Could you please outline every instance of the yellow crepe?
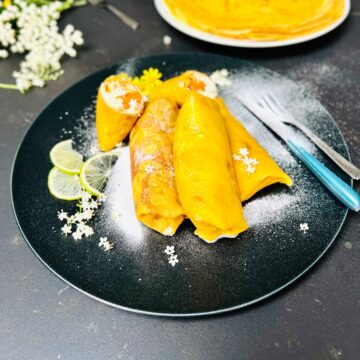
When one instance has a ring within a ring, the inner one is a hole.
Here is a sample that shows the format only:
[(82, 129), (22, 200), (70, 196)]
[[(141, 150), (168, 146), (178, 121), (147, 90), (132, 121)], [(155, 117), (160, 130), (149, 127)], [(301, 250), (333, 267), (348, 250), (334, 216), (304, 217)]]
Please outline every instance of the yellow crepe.
[(203, 31), (225, 37), (261, 41), (280, 40), (289, 39), (306, 35), (322, 30), (337, 21), (344, 14), (345, 0), (248, 0), (214, 0), (210, 1), (196, 0), (165, 0), (166, 5), (177, 19)]
[(133, 194), (136, 212), (138, 219), (146, 225), (164, 235), (173, 235), (184, 218), (184, 213), (177, 194), (174, 175), (172, 150), (175, 124), (178, 114), (178, 109), (176, 103), (166, 99), (157, 99), (148, 104), (144, 113), (137, 122), (130, 135), (130, 148)]
[(217, 98), (216, 101), (220, 107), (220, 111), (224, 119), (229, 135), (233, 159), (233, 163), (236, 179), (240, 193), (241, 201), (247, 200), (260, 190), (275, 183), (282, 183), (291, 186), (293, 182), (291, 178), (285, 173), (255, 139), (250, 134), (242, 124), (235, 118), (232, 115), (221, 98)]
[(163, 82), (152, 91), (149, 96), (150, 101), (161, 98), (166, 98), (174, 100), (180, 106), (181, 106), (191, 91), (193, 91), (205, 96), (212, 98), (215, 98), (217, 95), (217, 90), (216, 86), (210, 78), (209, 76), (201, 72), (193, 70), (188, 70), (179, 76), (171, 78)]
[(176, 125), (173, 150), (174, 156), (175, 179), (180, 200), (186, 215), (192, 221), (196, 228), (195, 234), (207, 242), (213, 242), (222, 237), (235, 237), (240, 233), (246, 230), (248, 226), (244, 217), (232, 163), (230, 143), (224, 121), (219, 111), (219, 107), (215, 101), (192, 91), (185, 101), (180, 111)]

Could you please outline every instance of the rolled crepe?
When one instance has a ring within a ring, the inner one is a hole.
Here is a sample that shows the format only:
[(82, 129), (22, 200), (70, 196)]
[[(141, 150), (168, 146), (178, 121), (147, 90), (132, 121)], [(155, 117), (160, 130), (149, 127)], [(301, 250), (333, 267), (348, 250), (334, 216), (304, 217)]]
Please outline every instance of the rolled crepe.
[(229, 139), (223, 118), (220, 113), (217, 103), (213, 100), (192, 91), (181, 108), (176, 125), (174, 141), (174, 163), (176, 184), (180, 200), (185, 213), (196, 227), (195, 234), (207, 242), (213, 242), (222, 237), (235, 237), (248, 228), (243, 212), (233, 169)]
[(217, 89), (215, 83), (211, 80), (209, 76), (205, 74), (198, 71), (193, 70), (189, 70), (178, 76), (170, 79), (163, 82), (152, 91), (149, 96), (150, 101), (155, 99), (162, 98), (166, 98), (174, 100), (179, 106), (181, 106), (191, 91), (193, 91), (210, 98), (215, 98), (217, 95)]
[(96, 106), (96, 126), (99, 146), (102, 151), (107, 151), (113, 148), (127, 136), (135, 123), (143, 111), (146, 99), (137, 86), (124, 79), (122, 75), (114, 75), (105, 79), (99, 87)]
[(178, 109), (176, 103), (170, 100), (164, 99), (158, 99), (148, 103), (144, 113), (138, 121), (130, 134), (130, 148), (133, 194), (137, 217), (142, 223), (164, 235), (173, 235), (184, 218), (184, 213), (179, 200), (175, 184), (172, 150), (175, 124), (178, 114)]
[(260, 190), (275, 183), (282, 183), (291, 186), (293, 182), (291, 178), (284, 172), (270, 156), (267, 152), (250, 134), (246, 129), (230, 112), (224, 102), (220, 97), (215, 100), (219, 104), (220, 111), (224, 119), (229, 135), (233, 160), (234, 171), (240, 194), (241, 201), (247, 200)]

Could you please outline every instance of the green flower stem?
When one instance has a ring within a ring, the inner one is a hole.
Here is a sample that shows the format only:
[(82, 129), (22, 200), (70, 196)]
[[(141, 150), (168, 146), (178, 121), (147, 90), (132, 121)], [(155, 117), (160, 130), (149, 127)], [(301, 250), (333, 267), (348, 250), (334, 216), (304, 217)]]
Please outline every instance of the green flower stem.
[[(72, 7), (76, 7), (83, 6), (87, 4), (87, 0), (64, 0), (66, 1), (62, 1), (62, 5), (59, 11), (62, 12), (71, 8)], [(49, 5), (48, 4), (52, 3), (53, 0), (27, 0), (27, 4), (35, 3), (37, 6)]]
[(80, 6), (85, 6), (87, 4), (87, 0), (75, 0), (74, 5), (75, 6), (79, 7)]
[(4, 89), (19, 90), (17, 86), (15, 84), (1, 83), (0, 84), (0, 88)]

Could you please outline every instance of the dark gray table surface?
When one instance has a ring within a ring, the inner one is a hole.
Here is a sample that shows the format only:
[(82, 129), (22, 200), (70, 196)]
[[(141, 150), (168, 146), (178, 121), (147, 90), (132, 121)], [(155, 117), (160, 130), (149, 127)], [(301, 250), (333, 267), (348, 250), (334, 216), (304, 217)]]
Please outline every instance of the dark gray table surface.
[[(352, 13), (346, 23), (331, 34), (310, 43), (287, 48), (264, 50), (233, 49), (207, 44), (190, 38), (169, 27), (157, 14), (150, 0), (112, 1), (141, 22), (141, 28), (135, 33), (104, 10), (86, 7), (72, 11), (64, 17), (63, 23), (71, 22), (84, 32), (86, 44), (79, 52), (80, 57), (64, 62), (65, 75), (43, 89), (37, 89), (24, 96), (14, 91), (0, 90), (0, 332), (0, 359), (72, 359), (256, 359), (360, 359), (360, 219), (358, 214), (350, 214), (333, 247), (309, 274), (281, 293), (255, 306), (221, 316), (187, 320), (175, 320), (137, 315), (112, 308), (97, 302), (69, 287), (47, 270), (33, 254), (24, 241), (16, 225), (11, 205), (9, 185), (11, 167), (16, 150), (25, 132), (41, 109), (67, 87), (94, 71), (128, 57), (172, 51), (207, 51), (244, 58), (269, 67), (301, 83), (324, 104), (337, 121), (349, 146), (353, 161), (360, 166), (360, 0), (353, 1)], [(17, 65), (16, 58), (0, 62), (0, 81), (11, 80), (10, 75)], [(169, 48), (163, 44), (162, 38), (167, 34), (174, 40)], [(360, 192), (359, 181), (355, 187)]]

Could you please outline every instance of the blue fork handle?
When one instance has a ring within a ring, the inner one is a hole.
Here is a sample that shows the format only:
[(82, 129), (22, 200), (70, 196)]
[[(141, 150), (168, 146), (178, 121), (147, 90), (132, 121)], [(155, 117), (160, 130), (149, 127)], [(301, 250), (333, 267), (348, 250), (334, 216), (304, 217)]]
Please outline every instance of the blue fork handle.
[(301, 146), (288, 139), (287, 144), (290, 149), (299, 159), (303, 161), (305, 165), (309, 168), (331, 193), (347, 207), (355, 211), (360, 211), (360, 196), (355, 190), (336, 175)]

